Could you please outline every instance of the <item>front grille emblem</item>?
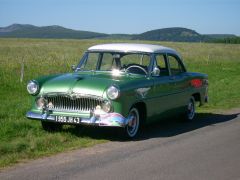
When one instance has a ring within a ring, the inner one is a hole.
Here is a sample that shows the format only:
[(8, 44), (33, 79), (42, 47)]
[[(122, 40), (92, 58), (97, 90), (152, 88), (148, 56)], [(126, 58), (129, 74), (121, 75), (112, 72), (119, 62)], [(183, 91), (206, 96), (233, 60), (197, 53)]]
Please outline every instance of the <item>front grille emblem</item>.
[(77, 95), (71, 94), (70, 97), (71, 100), (76, 100), (77, 97), (75, 96)]

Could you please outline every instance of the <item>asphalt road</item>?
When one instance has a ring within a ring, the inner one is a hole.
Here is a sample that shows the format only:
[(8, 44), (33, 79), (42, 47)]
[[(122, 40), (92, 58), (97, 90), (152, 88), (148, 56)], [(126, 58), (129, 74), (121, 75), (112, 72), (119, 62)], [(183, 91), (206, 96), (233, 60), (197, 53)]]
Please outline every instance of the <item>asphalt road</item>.
[[(240, 116), (238, 112), (233, 112), (229, 114), (199, 114), (197, 121), (189, 123), (184, 123), (174, 119), (170, 119), (160, 123), (147, 127), (143, 132), (138, 140), (132, 141), (123, 141), (117, 138), (110, 138), (111, 142), (93, 147), (69, 152), (20, 164), (0, 171), (0, 179), (22, 179), (26, 180), (41, 179), (77, 179), (81, 180), (88, 179), (122, 179), (145, 179), (149, 180), (154, 179), (178, 179), (221, 180), (231, 180), (240, 179)], [(96, 137), (101, 136), (114, 137), (115, 133), (92, 129), (87, 129), (82, 132), (90, 136)]]

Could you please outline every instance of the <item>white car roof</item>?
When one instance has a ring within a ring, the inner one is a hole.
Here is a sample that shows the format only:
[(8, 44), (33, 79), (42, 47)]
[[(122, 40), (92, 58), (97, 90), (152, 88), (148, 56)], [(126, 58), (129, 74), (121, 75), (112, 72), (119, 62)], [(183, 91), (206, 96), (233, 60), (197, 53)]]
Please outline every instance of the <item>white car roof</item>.
[(110, 44), (102, 44), (93, 46), (88, 49), (88, 51), (110, 51), (123, 52), (127, 53), (128, 52), (138, 52), (155, 53), (169, 53), (178, 54), (175, 50), (170, 48), (158, 45), (144, 44), (123, 43), (122, 43), (114, 43)]

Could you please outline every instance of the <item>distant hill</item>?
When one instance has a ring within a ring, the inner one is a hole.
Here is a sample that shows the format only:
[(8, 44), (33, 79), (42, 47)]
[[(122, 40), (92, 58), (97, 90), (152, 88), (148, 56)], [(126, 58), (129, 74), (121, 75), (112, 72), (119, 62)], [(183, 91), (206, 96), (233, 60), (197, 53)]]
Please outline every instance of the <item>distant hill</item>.
[(154, 30), (150, 31), (134, 36), (133, 39), (141, 40), (145, 40), (162, 41), (168, 41), (187, 42), (197, 42), (202, 41), (203, 37), (198, 33), (196, 31), (184, 28), (180, 28), (176, 27), (177, 28), (167, 28)]
[(92, 38), (99, 39), (117, 39), (140, 40), (163, 41), (186, 42), (216, 42), (216, 40), (234, 38), (238, 37), (231, 34), (208, 34), (204, 35), (200, 34), (193, 30), (185, 28), (178, 27), (170, 28), (166, 28), (148, 31), (140, 34), (107, 34), (95, 32), (87, 31), (76, 30), (70, 29), (55, 25), (51, 26), (44, 26), (40, 27), (32, 25), (26, 24), (13, 24), (6, 27), (0, 27), (0, 37), (13, 38), (45, 38), (68, 39), (94, 39)]
[(0, 37), (7, 37), (26, 38), (62, 38), (79, 39), (83, 39), (96, 38), (108, 36), (110, 36), (106, 34), (93, 32), (87, 31), (81, 31), (69, 29), (59, 26), (55, 25), (51, 26), (47, 26), (39, 27), (31, 25), (25, 24), (26, 25), (20, 24), (14, 24), (9, 26), (1, 28), (0, 29)]

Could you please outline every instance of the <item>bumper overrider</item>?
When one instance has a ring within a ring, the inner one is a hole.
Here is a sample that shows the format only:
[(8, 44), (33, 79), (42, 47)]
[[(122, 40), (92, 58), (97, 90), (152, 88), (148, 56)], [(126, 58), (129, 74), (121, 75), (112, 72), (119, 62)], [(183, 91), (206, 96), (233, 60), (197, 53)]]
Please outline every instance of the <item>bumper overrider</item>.
[(77, 121), (76, 118), (71, 118), (71, 121), (66, 121), (66, 119), (62, 119), (61, 121), (56, 120), (56, 116), (48, 113), (49, 112), (39, 113), (28, 111), (26, 115), (27, 118), (32, 119), (38, 120), (45, 121), (60, 123), (74, 124), (91, 125), (99, 126), (116, 127), (124, 127), (128, 124), (129, 124), (132, 119), (134, 119), (130, 116), (129, 116), (126, 118), (120, 114), (119, 113), (111, 112), (113, 113), (95, 112), (90, 114), (92, 115), (88, 118), (77, 117)]

